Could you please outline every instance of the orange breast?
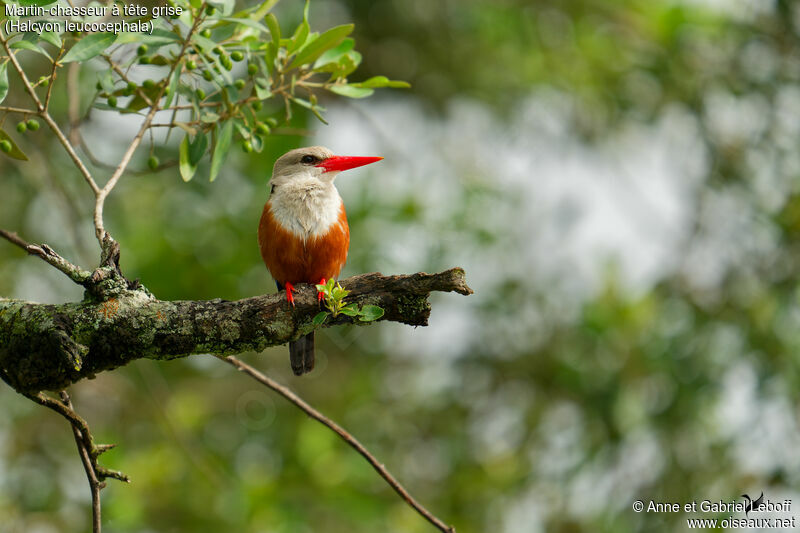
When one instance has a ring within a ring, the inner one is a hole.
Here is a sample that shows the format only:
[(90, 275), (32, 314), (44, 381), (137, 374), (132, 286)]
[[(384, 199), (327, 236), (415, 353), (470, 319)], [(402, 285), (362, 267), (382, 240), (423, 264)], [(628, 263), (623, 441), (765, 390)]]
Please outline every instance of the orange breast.
[(349, 244), (349, 230), (344, 205), (341, 206), (338, 223), (332, 225), (327, 234), (305, 240), (288, 231), (275, 220), (270, 210), (270, 202), (267, 202), (261, 216), (258, 233), (258, 239), (262, 258), (274, 279), (280, 283), (317, 283), (323, 278), (327, 279), (337, 277), (346, 261)]

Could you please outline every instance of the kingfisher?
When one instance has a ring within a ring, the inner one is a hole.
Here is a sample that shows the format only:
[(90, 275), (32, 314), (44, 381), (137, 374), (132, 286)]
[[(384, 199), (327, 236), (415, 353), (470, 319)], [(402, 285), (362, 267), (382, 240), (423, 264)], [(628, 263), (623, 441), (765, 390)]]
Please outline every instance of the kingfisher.
[[(258, 240), (262, 259), (280, 291), (284, 290), (288, 304), (294, 307), (293, 286), (298, 283), (326, 284), (327, 279), (338, 277), (347, 259), (350, 235), (344, 204), (333, 182), (340, 172), (379, 161), (382, 157), (339, 156), (321, 145), (290, 150), (275, 162), (270, 183), (270, 195), (263, 209), (258, 229)], [(289, 343), (290, 362), (294, 374), (298, 376), (311, 371), (314, 366), (314, 331)], [(318, 293), (318, 301), (322, 299), (322, 293)]]

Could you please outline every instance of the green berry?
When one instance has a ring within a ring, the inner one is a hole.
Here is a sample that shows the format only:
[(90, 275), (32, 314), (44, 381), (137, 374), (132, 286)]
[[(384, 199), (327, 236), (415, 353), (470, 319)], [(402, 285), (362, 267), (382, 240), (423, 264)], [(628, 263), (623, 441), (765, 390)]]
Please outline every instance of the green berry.
[(210, 70), (205, 70), (203, 73), (203, 78), (208, 81), (212, 81), (213, 79), (213, 75)]
[(206, 15), (211, 16), (215, 15), (216, 9), (214, 6), (208, 5), (207, 4), (205, 11)]
[(6, 140), (2, 140), (1, 142), (0, 140), (0, 150), (5, 153), (10, 153), (12, 149), (12, 145), (10, 141)]
[(142, 86), (146, 89), (151, 89), (155, 88), (156, 84), (152, 79), (146, 79), (142, 84)]
[(186, 62), (186, 68), (191, 71), (197, 68), (197, 64), (195, 60), (190, 60)]
[(95, 86), (97, 90), (102, 90), (102, 84), (98, 81)]
[(240, 51), (236, 50), (238, 51), (233, 51), (231, 54), (231, 58), (235, 61), (242, 61), (244, 58), (244, 54)]
[(252, 63), (249, 63), (247, 71), (250, 76), (254, 75), (258, 72), (258, 68), (256, 64)]
[(254, 149), (252, 143), (249, 141), (244, 141), (242, 144), (242, 148), (245, 153), (252, 153)]
[(241, 79), (237, 79), (234, 84), (235, 87), (239, 90), (243, 89), (244, 88), (246, 84), (245, 80)]
[(117, 100), (116, 96), (112, 95), (108, 97), (107, 102), (110, 107), (116, 107), (117, 105)]
[(201, 37), (210, 38), (212, 34), (211, 30), (209, 29), (205, 29), (200, 32)]
[(256, 125), (256, 130), (259, 134), (264, 135), (268, 135), (270, 132), (270, 128), (266, 124), (262, 122), (258, 122)]
[(27, 126), (25, 122), (21, 121), (16, 126), (16, 130), (20, 133), (25, 133), (27, 129)]
[(27, 124), (27, 128), (32, 131), (36, 131), (39, 129), (40, 125), (38, 121), (34, 119), (29, 119), (26, 124)]
[(199, 100), (204, 100), (206, 96), (206, 94), (204, 90), (199, 88), (196, 91), (196, 95)]
[(46, 87), (48, 86), (50, 81), (48, 77), (43, 76), (39, 78), (39, 83), (42, 87)]
[(159, 164), (159, 159), (155, 155), (151, 155), (148, 160), (148, 166), (151, 170), (155, 170), (158, 168)]
[(142, 64), (150, 64), (151, 62), (151, 58), (146, 56), (143, 56), (139, 58), (139, 63)]
[(139, 46), (138, 47), (136, 52), (138, 56), (143, 56), (148, 52), (148, 48), (147, 45), (143, 44)]
[(223, 66), (227, 71), (231, 71), (233, 67), (233, 65), (229, 58), (225, 57), (223, 57), (221, 61)]

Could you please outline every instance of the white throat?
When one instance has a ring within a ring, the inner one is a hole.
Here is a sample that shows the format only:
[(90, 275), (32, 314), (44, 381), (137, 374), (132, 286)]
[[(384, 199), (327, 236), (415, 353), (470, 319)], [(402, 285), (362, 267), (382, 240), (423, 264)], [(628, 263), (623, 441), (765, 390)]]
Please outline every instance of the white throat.
[(325, 235), (338, 220), (342, 207), (342, 200), (332, 182), (325, 183), (309, 175), (304, 177), (292, 179), (275, 188), (270, 197), (270, 209), (273, 217), (283, 228), (304, 240)]

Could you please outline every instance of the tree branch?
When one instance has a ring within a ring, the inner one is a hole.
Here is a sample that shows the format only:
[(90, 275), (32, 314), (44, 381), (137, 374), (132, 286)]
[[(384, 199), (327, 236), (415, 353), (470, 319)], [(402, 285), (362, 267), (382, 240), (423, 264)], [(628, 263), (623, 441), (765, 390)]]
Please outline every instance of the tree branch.
[(94, 193), (98, 194), (100, 190), (90, 173), (66, 137), (43, 104), (14, 54), (12, 53), (8, 43), (8, 38), (0, 32), (0, 42), (8, 55), (11, 62), (15, 70), (20, 77), (24, 85), (27, 92), (36, 106), (37, 112), (48, 125), (54, 133)]
[[(159, 301), (145, 289), (114, 275), (104, 276), (109, 270), (95, 270), (87, 284), (87, 299), (82, 302), (51, 305), (0, 298), (0, 376), (14, 388), (23, 393), (62, 389), (72, 383), (141, 358), (170, 359), (196, 354), (232, 355), (246, 351), (261, 351), (270, 346), (284, 344), (316, 329), (311, 320), (319, 311), (316, 290), (312, 285), (299, 284), (295, 293), (296, 308), (288, 307), (282, 294), (258, 296), (236, 301)], [(341, 280), (342, 285), (351, 291), (346, 301), (359, 305), (379, 305), (386, 312), (381, 319), (417, 326), (426, 326), (430, 311), (429, 294), (435, 291), (471, 294), (462, 269), (456, 268), (436, 274), (419, 273), (411, 275), (384, 276), (379, 273), (364, 274)], [(341, 315), (324, 321), (321, 327), (352, 323), (366, 325), (355, 318)], [(95, 299), (96, 283), (103, 286), (104, 299)]]
[(128, 477), (120, 472), (106, 469), (97, 464), (97, 459), (99, 455), (114, 447), (114, 445), (95, 445), (88, 424), (73, 410), (70, 398), (67, 391), (60, 391), (61, 401), (41, 393), (33, 394), (25, 394), (29, 399), (56, 412), (65, 418), (70, 423), (78, 451), (85, 470), (92, 497), (93, 533), (101, 533), (101, 511), (100, 490), (106, 486), (104, 480), (110, 477), (126, 482), (130, 481)]
[(36, 245), (29, 244), (15, 233), (0, 229), (0, 236), (26, 251), (28, 253), (39, 257), (51, 265), (65, 274), (76, 283), (85, 286), (90, 279), (92, 274), (71, 263), (62, 257), (46, 244)]
[(446, 524), (435, 516), (423, 506), (416, 501), (408, 492), (393, 476), (359, 441), (343, 428), (308, 404), (287, 387), (273, 380), (251, 366), (232, 356), (219, 358), (281, 395), (308, 415), (333, 431), (342, 439), (359, 453), (398, 494), (402, 499), (418, 513), (432, 524), (445, 533), (455, 533), (455, 528)]

